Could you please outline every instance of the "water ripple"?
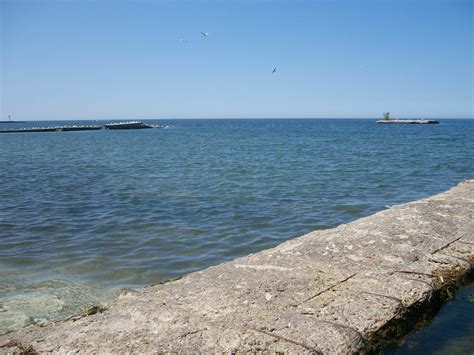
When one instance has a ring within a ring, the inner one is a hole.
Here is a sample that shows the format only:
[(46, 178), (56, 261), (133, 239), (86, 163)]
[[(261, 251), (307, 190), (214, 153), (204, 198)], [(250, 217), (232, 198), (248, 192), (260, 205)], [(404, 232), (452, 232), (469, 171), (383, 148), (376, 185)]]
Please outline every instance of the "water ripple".
[(167, 130), (107, 131), (0, 135), (0, 274), (0, 333), (46, 319), (60, 317), (89, 303), (110, 299), (119, 288), (152, 284), (272, 246), (315, 229), (329, 228), (368, 215), (392, 205), (421, 198), (443, 191), (461, 180), (474, 177), (473, 151), (474, 121), (451, 120), (436, 126), (379, 126), (368, 120), (185, 120), (170, 122), (176, 128)]

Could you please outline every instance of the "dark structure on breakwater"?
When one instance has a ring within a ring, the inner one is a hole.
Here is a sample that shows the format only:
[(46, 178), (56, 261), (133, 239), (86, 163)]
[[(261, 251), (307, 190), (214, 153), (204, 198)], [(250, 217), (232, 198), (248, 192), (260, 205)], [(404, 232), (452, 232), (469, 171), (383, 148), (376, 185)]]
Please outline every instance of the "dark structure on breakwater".
[(127, 129), (142, 129), (155, 128), (152, 126), (144, 123), (140, 121), (129, 121), (127, 122), (122, 122), (105, 124), (104, 127), (107, 129), (113, 129), (118, 130), (118, 129), (122, 130)]

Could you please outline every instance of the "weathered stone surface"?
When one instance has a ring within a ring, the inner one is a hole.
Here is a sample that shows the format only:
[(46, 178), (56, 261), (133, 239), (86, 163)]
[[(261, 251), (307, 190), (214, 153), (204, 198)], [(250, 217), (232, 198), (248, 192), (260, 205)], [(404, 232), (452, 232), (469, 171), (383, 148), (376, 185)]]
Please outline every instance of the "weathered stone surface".
[(0, 350), (5, 352), (26, 349), (55, 352), (92, 351), (112, 353), (125, 352), (143, 353), (164, 351), (187, 352), (222, 352), (269, 351), (339, 353), (363, 352), (378, 347), (383, 336), (401, 335), (405, 317), (421, 317), (430, 304), (440, 300), (442, 291), (448, 291), (455, 281), (471, 273), (471, 263), (474, 259), (474, 180), (468, 180), (444, 193), (427, 199), (393, 207), (379, 213), (333, 229), (313, 232), (270, 249), (194, 273), (168, 283), (124, 292), (107, 310), (78, 319), (59, 322), (31, 331), (21, 331), (0, 339)]

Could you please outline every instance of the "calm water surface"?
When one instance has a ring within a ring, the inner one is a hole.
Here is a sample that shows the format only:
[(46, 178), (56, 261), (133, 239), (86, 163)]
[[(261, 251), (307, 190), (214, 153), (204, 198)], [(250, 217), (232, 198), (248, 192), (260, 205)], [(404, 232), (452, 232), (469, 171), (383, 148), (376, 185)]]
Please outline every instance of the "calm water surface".
[[(0, 134), (0, 333), (38, 322), (68, 315), (89, 304), (107, 301), (124, 287), (136, 287), (155, 283), (270, 247), (313, 230), (333, 227), (373, 213), (389, 206), (425, 197), (448, 189), (463, 179), (474, 177), (474, 120), (445, 120), (439, 125), (377, 125), (371, 120), (170, 120), (149, 122), (173, 125), (173, 128), (144, 130)], [(33, 122), (15, 126), (59, 124)]]

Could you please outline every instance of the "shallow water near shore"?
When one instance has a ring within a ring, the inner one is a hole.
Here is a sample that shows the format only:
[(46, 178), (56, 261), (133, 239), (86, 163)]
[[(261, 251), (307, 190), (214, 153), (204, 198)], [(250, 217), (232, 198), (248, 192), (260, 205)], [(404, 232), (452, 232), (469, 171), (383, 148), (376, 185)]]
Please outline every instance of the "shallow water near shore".
[[(139, 287), (156, 283), (273, 246), (316, 229), (330, 228), (371, 214), (392, 205), (419, 199), (444, 191), (464, 179), (474, 177), (474, 120), (442, 120), (441, 125), (377, 125), (374, 120), (286, 120), (151, 120), (145, 122), (174, 126), (167, 129), (112, 131), (31, 133), (12, 133), (0, 135), (0, 333), (70, 315), (89, 305), (111, 300), (123, 287)], [(104, 123), (100, 122), (32, 122), (10, 126)]]

